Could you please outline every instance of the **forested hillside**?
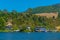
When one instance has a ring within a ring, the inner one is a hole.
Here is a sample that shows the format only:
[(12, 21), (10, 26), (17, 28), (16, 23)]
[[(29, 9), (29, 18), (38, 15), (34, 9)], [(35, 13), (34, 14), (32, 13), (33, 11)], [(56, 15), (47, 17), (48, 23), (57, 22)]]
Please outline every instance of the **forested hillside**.
[[(54, 4), (56, 5), (44, 6), (33, 8), (31, 8), (27, 9), (29, 10), (33, 13), (44, 13), (42, 12), (46, 13), (47, 11), (47, 13), (52, 12), (60, 12), (60, 4)], [(28, 12), (28, 11), (27, 10), (27, 12)]]
[[(34, 8), (30, 8), (27, 10), (25, 11), (27, 12), (23, 12), (21, 13), (14, 10), (12, 12), (8, 12), (6, 9), (2, 11), (0, 9), (0, 30), (7, 30), (6, 27), (8, 21), (11, 22), (13, 30), (20, 29), (19, 27), (22, 27), (21, 31), (22, 30), (23, 31), (27, 31), (26, 28), (28, 26), (30, 26), (33, 32), (35, 30), (33, 29), (37, 26), (42, 26), (46, 28), (47, 29), (51, 29), (51, 30), (55, 29), (56, 26), (60, 26), (60, 17), (56, 18), (57, 19), (51, 18), (49, 19), (45, 17), (39, 17), (32, 14), (35, 13), (33, 14), (38, 13), (45, 13), (49, 12), (47, 13), (54, 12), (60, 12), (60, 4), (55, 4), (57, 5), (47, 6)], [(10, 21), (11, 20), (13, 21)]]

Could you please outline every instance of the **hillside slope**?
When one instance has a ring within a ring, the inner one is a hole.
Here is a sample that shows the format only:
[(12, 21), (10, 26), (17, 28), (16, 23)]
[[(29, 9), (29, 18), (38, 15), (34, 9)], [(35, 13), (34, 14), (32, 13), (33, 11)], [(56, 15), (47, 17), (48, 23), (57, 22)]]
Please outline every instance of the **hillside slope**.
[(44, 6), (38, 7), (30, 9), (27, 9), (29, 10), (25, 12), (28, 12), (29, 11), (33, 13), (44, 13), (55, 12), (59, 12), (60, 14), (60, 4), (54, 4), (56, 5)]

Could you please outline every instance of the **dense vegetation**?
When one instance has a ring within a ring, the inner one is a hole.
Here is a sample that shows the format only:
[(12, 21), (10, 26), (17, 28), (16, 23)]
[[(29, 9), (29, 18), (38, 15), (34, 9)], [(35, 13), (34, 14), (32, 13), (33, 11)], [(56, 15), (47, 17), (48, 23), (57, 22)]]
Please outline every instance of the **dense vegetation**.
[[(55, 27), (60, 25), (60, 5), (55, 5), (51, 6), (47, 6), (34, 8), (30, 8), (26, 11), (22, 13), (18, 12), (14, 10), (12, 12), (8, 12), (6, 9), (2, 11), (0, 9), (0, 30), (6, 30), (5, 27), (6, 29), (6, 25), (8, 21), (13, 20), (11, 21), (13, 30), (20, 29), (22, 30), (20, 31), (26, 31), (26, 27), (30, 26), (33, 32), (35, 30), (33, 29), (37, 26), (42, 26), (46, 28), (47, 29), (51, 29), (51, 30), (55, 29)], [(59, 15), (57, 19), (51, 18), (49, 19), (45, 17), (39, 17), (32, 14), (35, 13), (42, 13), (45, 12), (43, 13), (49, 12), (47, 13), (52, 12), (59, 12)]]

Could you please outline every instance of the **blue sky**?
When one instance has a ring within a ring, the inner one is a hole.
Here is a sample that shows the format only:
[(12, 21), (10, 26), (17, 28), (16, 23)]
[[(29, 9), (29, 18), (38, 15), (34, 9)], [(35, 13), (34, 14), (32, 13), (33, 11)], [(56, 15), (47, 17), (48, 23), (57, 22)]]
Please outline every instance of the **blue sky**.
[(0, 8), (1, 10), (6, 9), (9, 11), (16, 10), (20, 12), (22, 12), (28, 9), (29, 8), (34, 8), (40, 6), (46, 6), (55, 4), (60, 3), (60, 0), (0, 0)]

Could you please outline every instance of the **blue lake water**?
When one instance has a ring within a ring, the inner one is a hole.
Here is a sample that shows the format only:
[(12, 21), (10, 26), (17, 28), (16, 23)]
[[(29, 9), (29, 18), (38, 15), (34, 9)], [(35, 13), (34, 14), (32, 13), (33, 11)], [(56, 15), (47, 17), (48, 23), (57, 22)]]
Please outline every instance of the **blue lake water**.
[(58, 32), (34, 32), (30, 33), (18, 32), (10, 32), (6, 33), (4, 32), (0, 32), (0, 40), (60, 40), (60, 33)]

